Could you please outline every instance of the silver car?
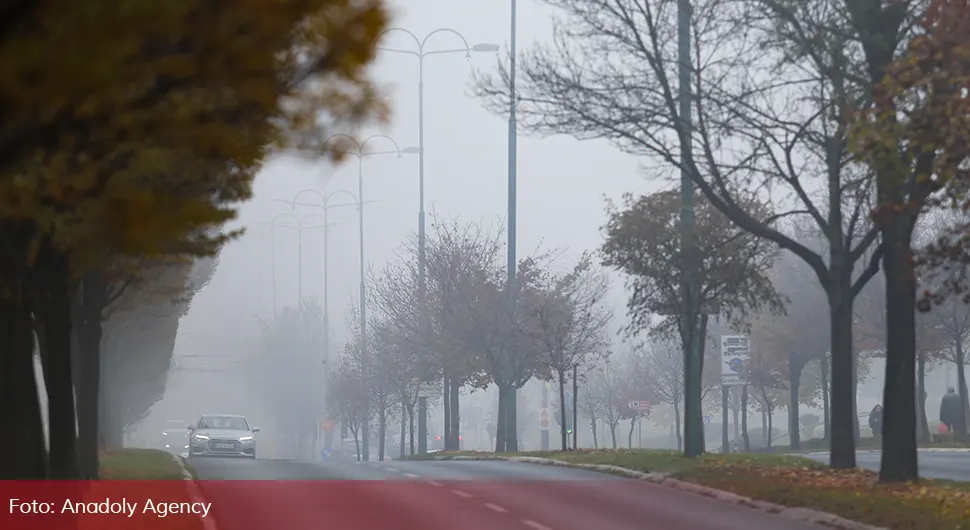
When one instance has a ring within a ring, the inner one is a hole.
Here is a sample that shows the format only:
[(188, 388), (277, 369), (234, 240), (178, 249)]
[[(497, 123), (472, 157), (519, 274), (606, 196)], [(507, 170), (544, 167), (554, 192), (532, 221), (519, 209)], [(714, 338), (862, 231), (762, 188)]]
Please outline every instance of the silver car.
[(227, 414), (208, 414), (202, 416), (196, 424), (188, 427), (190, 435), (190, 445), (189, 456), (231, 456), (256, 458), (256, 446), (255, 433), (260, 430), (253, 427), (244, 416)]

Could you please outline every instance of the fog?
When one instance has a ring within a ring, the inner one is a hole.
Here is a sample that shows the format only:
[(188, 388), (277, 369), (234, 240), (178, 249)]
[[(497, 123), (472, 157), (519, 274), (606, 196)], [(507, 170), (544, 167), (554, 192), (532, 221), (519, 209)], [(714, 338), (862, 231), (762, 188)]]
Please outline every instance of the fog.
[[(246, 415), (267, 433), (261, 446), (273, 446), (273, 427), (282, 419), (265, 407), (262, 395), (254, 390), (252, 373), (269, 354), (259, 345), (261, 322), (273, 319), (274, 291), (278, 310), (297, 305), (299, 286), (305, 299), (323, 300), (324, 235), (322, 229), (309, 229), (298, 235), (291, 219), (281, 218), (273, 231), (268, 226), (278, 214), (323, 214), (320, 208), (300, 207), (293, 211), (289, 202), (302, 190), (310, 188), (326, 194), (340, 189), (357, 193), (357, 160), (351, 156), (341, 165), (284, 158), (270, 160), (255, 182), (253, 199), (241, 207), (236, 225), (247, 229), (244, 235), (223, 248), (212, 282), (195, 295), (187, 315), (181, 319), (166, 393), (132, 434), (135, 438), (169, 421), (193, 422), (202, 413), (237, 413)], [(392, 1), (396, 17), (392, 26), (406, 28), (421, 36), (441, 27), (458, 31), (471, 43), (495, 43), (502, 47), (501, 52), (430, 56), (425, 62), (425, 190), (429, 225), (433, 216), (498, 224), (507, 214), (507, 122), (483, 110), (481, 103), (467, 95), (473, 69), (493, 70), (496, 60), (504, 60), (509, 40), (509, 2), (473, 2), (438, 0)], [(579, 142), (565, 137), (537, 138), (520, 134), (518, 148), (518, 252), (541, 248), (565, 249), (569, 257), (602, 244), (601, 227), (605, 219), (604, 198), (619, 198), (623, 192), (650, 193), (665, 185), (645, 178), (639, 168), (642, 162), (600, 141)], [(365, 205), (364, 250), (366, 265), (379, 270), (416, 231), (418, 206), (418, 156), (366, 156), (363, 167)], [(349, 337), (345, 323), (360, 282), (357, 215), (353, 207), (332, 209), (329, 215), (329, 302), (333, 352), (338, 352)], [(393, 108), (389, 124), (383, 127), (346, 132), (360, 139), (379, 133), (392, 137), (402, 149), (418, 145), (418, 66), (416, 57), (383, 52), (372, 68)], [(518, 45), (521, 50), (550, 37), (552, 10), (530, 1), (518, 5)], [(878, 401), (882, 386), (881, 362), (876, 364), (868, 381), (860, 386), (859, 411), (865, 411)], [(625, 291), (617, 276), (609, 298), (617, 329), (625, 324)], [(948, 369), (933, 370), (928, 381), (930, 416), (938, 403)], [(428, 49), (454, 48), (463, 45), (456, 36), (444, 32), (429, 40)], [(491, 412), (495, 406), (493, 394), (479, 393), (463, 400), (463, 408), (478, 405)], [(411, 49), (415, 45), (402, 33), (391, 33), (383, 45)], [(643, 440), (667, 437), (668, 429), (644, 422)], [(316, 194), (303, 194), (299, 202), (320, 204)], [(777, 410), (775, 426), (785, 426), (785, 410)], [(375, 139), (373, 150), (392, 149), (393, 145)], [(537, 384), (522, 392), (536, 400)], [(306, 226), (320, 225), (320, 219), (310, 217)], [(440, 414), (432, 408), (431, 430)], [(752, 414), (752, 426), (760, 424), (759, 414)], [(265, 447), (262, 454), (272, 456), (273, 448)], [(719, 436), (707, 434), (717, 447)], [(803, 413), (820, 412), (803, 406)]]
[[(273, 312), (273, 287), (269, 222), (278, 214), (292, 211), (288, 201), (303, 189), (357, 191), (357, 161), (352, 156), (340, 166), (289, 159), (271, 160), (256, 180), (253, 199), (240, 208), (238, 222), (247, 233), (221, 250), (219, 266), (210, 284), (197, 294), (187, 315), (181, 321), (166, 393), (143, 424), (147, 426), (175, 418), (190, 422), (203, 412), (237, 412), (250, 415), (259, 423), (259, 400), (251, 399), (243, 368), (259, 335), (258, 317), (268, 320)], [(428, 224), (432, 215), (497, 224), (505, 218), (507, 207), (507, 121), (486, 112), (469, 93), (472, 69), (493, 69), (496, 61), (504, 58), (509, 41), (509, 6), (507, 2), (450, 2), (443, 0), (397, 1), (392, 3), (396, 17), (393, 24), (422, 36), (441, 27), (458, 31), (471, 43), (494, 43), (502, 47), (501, 52), (431, 56), (425, 61), (425, 183)], [(616, 198), (626, 191), (647, 192), (659, 187), (641, 176), (636, 159), (617, 151), (604, 142), (580, 142), (562, 137), (543, 139), (520, 135), (518, 154), (518, 249), (523, 253), (537, 247), (563, 249), (575, 254), (599, 246), (604, 215), (604, 197)], [(365, 260), (369, 267), (380, 268), (416, 232), (418, 204), (418, 155), (364, 157), (363, 176), (365, 205)], [(415, 57), (383, 52), (372, 68), (393, 108), (388, 126), (348, 132), (361, 139), (376, 133), (387, 134), (403, 148), (418, 144), (418, 65)], [(330, 209), (330, 305), (334, 350), (346, 339), (344, 314), (359, 289), (358, 224), (353, 207)], [(276, 228), (276, 287), (279, 308), (297, 304), (297, 233), (293, 229)], [(323, 298), (323, 232), (316, 229), (303, 232), (303, 297)], [(518, 48), (549, 37), (551, 9), (524, 1), (518, 7)], [(433, 36), (426, 49), (445, 49), (463, 46), (458, 38), (446, 33)], [(405, 35), (391, 33), (383, 45), (396, 48), (415, 46)], [(622, 311), (624, 300), (621, 283), (615, 284), (615, 306)], [(323, 213), (320, 208), (305, 207), (296, 212), (298, 216)], [(320, 204), (317, 196), (304, 193), (299, 202)], [(391, 145), (375, 140), (368, 149), (392, 149)], [(280, 219), (279, 224), (294, 225), (292, 219)], [(322, 224), (311, 217), (306, 225)]]

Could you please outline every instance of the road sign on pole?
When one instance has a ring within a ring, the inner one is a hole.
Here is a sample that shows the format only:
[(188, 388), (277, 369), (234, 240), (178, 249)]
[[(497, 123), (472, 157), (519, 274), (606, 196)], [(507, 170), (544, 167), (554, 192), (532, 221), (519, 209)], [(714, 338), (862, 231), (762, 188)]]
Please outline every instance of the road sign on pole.
[(430, 383), (420, 385), (418, 392), (418, 397), (425, 398), (430, 398), (432, 399), (443, 396), (443, 386), (440, 384)]
[(328, 432), (332, 430), (334, 426), (333, 421), (328, 419), (321, 422), (321, 429), (324, 431)]
[(633, 410), (650, 410), (650, 402), (647, 400), (633, 400), (628, 403), (628, 407)]
[(550, 425), (550, 421), (549, 412), (548, 408), (541, 408), (539, 415), (539, 425), (540, 429), (544, 430), (548, 430)]
[(721, 380), (723, 386), (741, 385), (745, 384), (744, 376), (749, 360), (750, 352), (750, 348), (748, 336), (744, 335), (726, 335), (721, 337), (721, 354), (722, 360), (721, 367), (722, 371)]

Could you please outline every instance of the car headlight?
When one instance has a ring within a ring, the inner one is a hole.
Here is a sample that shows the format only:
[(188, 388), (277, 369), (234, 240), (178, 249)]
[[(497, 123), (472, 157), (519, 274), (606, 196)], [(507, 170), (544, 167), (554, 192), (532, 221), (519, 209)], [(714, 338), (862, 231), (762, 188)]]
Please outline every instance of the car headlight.
[(170, 448), (170, 446), (171, 445), (167, 444), (165, 446), (166, 449)]
[(200, 434), (195, 434), (194, 437), (197, 440), (208, 440), (209, 438), (208, 436)]
[(189, 445), (187, 443), (184, 447), (184, 449), (189, 449)]
[(246, 442), (251, 441), (253, 440), (253, 436), (242, 436), (244, 437), (240, 437), (239, 440), (241, 442)]

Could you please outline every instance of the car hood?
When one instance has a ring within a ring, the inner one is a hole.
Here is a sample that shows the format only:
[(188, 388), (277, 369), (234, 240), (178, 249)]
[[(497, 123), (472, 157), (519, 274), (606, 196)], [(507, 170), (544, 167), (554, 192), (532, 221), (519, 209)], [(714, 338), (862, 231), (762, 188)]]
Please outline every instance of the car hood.
[(232, 439), (244, 437), (249, 437), (253, 436), (250, 431), (242, 430), (211, 429), (210, 429), (204, 429), (196, 431), (196, 434), (209, 437), (210, 438), (215, 438)]

